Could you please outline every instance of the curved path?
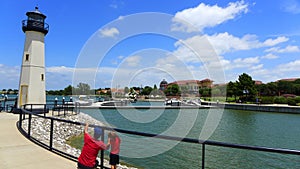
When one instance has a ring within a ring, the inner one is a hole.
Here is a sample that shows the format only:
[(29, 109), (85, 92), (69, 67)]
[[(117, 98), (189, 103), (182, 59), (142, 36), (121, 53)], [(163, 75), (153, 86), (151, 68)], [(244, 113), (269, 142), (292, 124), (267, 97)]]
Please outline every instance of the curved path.
[(19, 132), (16, 126), (16, 122), (18, 121), (18, 115), (2, 112), (0, 114), (0, 169), (55, 169), (76, 169), (78, 165), (74, 162), (66, 159), (32, 143)]

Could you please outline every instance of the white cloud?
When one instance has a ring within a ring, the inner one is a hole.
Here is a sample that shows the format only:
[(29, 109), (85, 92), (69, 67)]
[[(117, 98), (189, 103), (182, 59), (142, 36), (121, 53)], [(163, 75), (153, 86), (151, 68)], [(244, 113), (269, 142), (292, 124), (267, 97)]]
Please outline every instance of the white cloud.
[(280, 43), (282, 43), (288, 41), (289, 39), (283, 36), (279, 37), (275, 38), (277, 39), (267, 39), (267, 40), (263, 42), (263, 46), (274, 46)]
[(296, 60), (291, 62), (283, 64), (277, 66), (277, 70), (278, 69), (282, 72), (289, 72), (293, 73), (297, 72), (298, 76), (299, 76), (298, 72), (300, 71), (300, 60)]
[(125, 5), (124, 1), (120, 0), (112, 0), (110, 5), (108, 6), (114, 9), (117, 9), (124, 6)]
[(122, 60), (122, 59), (125, 57), (121, 55), (117, 57), (119, 58), (118, 59)]
[(286, 12), (294, 14), (299, 14), (300, 12), (300, 3), (296, 0), (287, 0), (283, 1), (282, 5), (282, 9)]
[(141, 56), (136, 55), (134, 56), (130, 56), (126, 58), (124, 62), (125, 62), (127, 66), (131, 67), (135, 67), (140, 65), (141, 57)]
[(189, 61), (199, 61), (199, 58), (197, 58), (193, 57), (194, 53), (189, 49), (185, 47), (184, 46), (184, 45), (189, 44), (195, 44), (196, 48), (201, 48), (201, 53), (204, 53), (205, 49), (209, 48), (210, 54), (211, 56), (213, 54), (211, 49), (214, 49), (214, 52), (218, 55), (224, 54), (229, 52), (245, 50), (248, 50), (274, 45), (284, 42), (288, 39), (284, 37), (280, 37), (273, 39), (267, 39), (266, 41), (262, 42), (259, 41), (256, 35), (252, 35), (248, 34), (240, 38), (230, 34), (228, 32), (224, 32), (224, 33), (215, 34), (210, 36), (208, 35), (201, 36), (199, 35), (189, 38), (185, 40), (180, 40), (175, 43), (175, 47), (177, 47), (177, 50), (176, 50), (174, 55), (183, 56), (185, 56), (185, 59)]
[(264, 51), (267, 52), (282, 53), (289, 53), (296, 52), (300, 52), (300, 50), (298, 46), (294, 46), (288, 45), (287, 47), (283, 48), (275, 47), (267, 49)]
[(0, 76), (2, 80), (1, 79), (0, 87), (1, 91), (3, 89), (18, 89), (20, 73), (20, 67), (18, 66), (9, 66), (1, 64), (0, 65)]
[(232, 35), (226, 32), (222, 33), (216, 34), (209, 36), (207, 36), (212, 45), (215, 49), (217, 54), (223, 54), (228, 52), (244, 50), (248, 50), (258, 48), (276, 45), (280, 43), (286, 42), (289, 39), (285, 37), (278, 37), (274, 39), (268, 39), (263, 42), (259, 41), (256, 35), (252, 35), (248, 34), (240, 38)]
[(74, 72), (74, 68), (67, 67), (63, 66), (56, 66), (52, 67), (48, 67), (46, 68), (46, 72), (55, 73), (72, 73)]
[(278, 80), (279, 79), (293, 77), (299, 77), (300, 65), (300, 60), (296, 60), (291, 62), (281, 64), (273, 67), (269, 69), (266, 69), (262, 68), (256, 69), (251, 72), (248, 72), (252, 75), (251, 76), (258, 80), (261, 80), (266, 83)]
[(250, 70), (261, 70), (263, 68), (263, 64), (257, 64), (259, 65), (255, 65), (251, 67), (250, 66)]
[(100, 30), (100, 36), (103, 37), (117, 37), (115, 36), (119, 35), (120, 32), (119, 31), (117, 28), (113, 27), (114, 28), (105, 28)]
[(250, 57), (248, 58), (239, 58), (232, 61), (233, 67), (235, 68), (239, 68), (252, 67), (254, 65), (258, 64), (260, 62), (259, 57)]
[(244, 50), (248, 50), (252, 48), (257, 48), (255, 47), (259, 46), (259, 41), (258, 41), (256, 36), (254, 35), (246, 35), (241, 38), (237, 37), (234, 36), (226, 32), (225, 33), (221, 33), (212, 35), (213, 36), (208, 36), (208, 38), (212, 45), (215, 49), (217, 54), (222, 54), (233, 51)]
[(277, 59), (278, 57), (278, 56), (270, 53), (261, 57), (263, 59)]
[(198, 35), (187, 39), (178, 41), (174, 44), (177, 49), (171, 53), (173, 55), (179, 58), (182, 62), (189, 63), (198, 63), (212, 61), (217, 61), (215, 60), (219, 58), (218, 57), (213, 47), (209, 41), (208, 40), (207, 36), (202, 36)]
[(199, 4), (197, 7), (186, 9), (182, 11), (176, 13), (174, 19), (173, 18), (174, 24), (171, 30), (183, 31), (192, 32), (196, 30), (186, 23), (187, 22), (195, 27), (200, 31), (208, 27), (213, 27), (235, 18), (242, 13), (247, 13), (248, 9), (248, 4), (247, 4), (242, 0), (243, 1), (231, 2), (229, 3), (227, 7), (223, 8), (217, 5), (210, 6), (203, 3)]

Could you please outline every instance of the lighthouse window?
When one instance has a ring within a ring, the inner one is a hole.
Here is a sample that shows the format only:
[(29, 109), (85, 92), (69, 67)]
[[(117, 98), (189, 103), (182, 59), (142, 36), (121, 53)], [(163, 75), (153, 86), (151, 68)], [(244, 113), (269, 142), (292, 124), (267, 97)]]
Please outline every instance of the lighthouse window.
[(29, 61), (29, 54), (26, 54), (25, 57), (25, 61)]
[(41, 80), (44, 81), (44, 74), (41, 74)]

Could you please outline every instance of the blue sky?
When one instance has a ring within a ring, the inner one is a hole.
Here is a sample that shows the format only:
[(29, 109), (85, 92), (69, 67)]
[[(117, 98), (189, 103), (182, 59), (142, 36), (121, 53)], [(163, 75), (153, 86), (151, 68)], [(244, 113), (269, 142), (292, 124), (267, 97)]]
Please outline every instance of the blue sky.
[[(21, 21), (26, 19), (25, 12), (33, 10), (38, 3), (40, 11), (47, 16), (46, 21), (50, 26), (50, 32), (45, 36), (46, 60), (46, 89), (62, 89), (70, 84), (76, 85), (80, 80), (87, 83), (96, 88), (105, 87), (142, 86), (158, 84), (163, 78), (170, 82), (177, 80), (203, 79), (209, 78), (219, 83), (237, 80), (239, 74), (247, 73), (255, 80), (260, 80), (265, 83), (284, 78), (300, 77), (300, 0), (272, 1), (237, 0), (233, 1), (191, 0), (187, 1), (171, 0), (132, 0), (128, 1), (118, 0), (62, 1), (55, 0), (49, 1), (34, 0), (26, 1), (7, 0), (1, 2), (0, 9), (2, 23), (0, 29), (0, 74), (1, 78), (0, 89), (18, 89), (20, 69), (25, 37), (21, 27)], [(142, 27), (149, 25), (142, 33), (127, 35), (132, 31), (140, 31)], [(108, 51), (104, 51), (109, 44), (114, 44)], [(147, 19), (149, 13), (154, 19)]]

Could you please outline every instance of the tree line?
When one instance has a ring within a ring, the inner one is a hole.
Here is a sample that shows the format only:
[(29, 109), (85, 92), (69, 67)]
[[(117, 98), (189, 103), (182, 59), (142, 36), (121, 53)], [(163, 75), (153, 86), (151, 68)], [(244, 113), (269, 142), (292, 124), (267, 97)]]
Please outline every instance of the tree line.
[[(300, 96), (300, 79), (293, 81), (282, 81), (271, 82), (264, 84), (255, 84), (255, 82), (250, 75), (244, 73), (239, 76), (237, 81), (231, 81), (225, 85), (216, 85), (211, 88), (206, 87), (200, 88), (196, 96), (208, 98), (215, 96), (225, 97), (227, 102), (239, 102), (280, 103), (287, 103), (292, 105), (295, 104), (300, 103), (300, 97), (294, 97), (296, 96)], [(139, 87), (125, 87), (123, 91), (131, 95), (135, 95), (138, 90), (140, 95), (150, 96), (149, 95), (181, 96), (185, 95), (187, 91), (186, 91), (181, 88), (176, 84), (171, 84), (163, 91), (159, 90), (155, 84), (152, 88), (151, 86)], [(103, 95), (107, 95), (111, 97), (111, 92), (110, 88), (106, 88), (106, 93), (101, 93), (102, 89), (93, 89), (87, 84), (83, 83), (79, 83), (76, 87), (70, 85), (62, 90), (53, 90), (47, 91), (47, 95), (74, 95), (89, 94), (94, 95), (98, 92), (97, 94)], [(294, 96), (292, 98), (286, 96)]]
[(297, 105), (297, 103), (300, 103), (300, 97), (296, 97), (300, 95), (300, 79), (293, 81), (288, 81), (282, 80), (274, 82), (270, 82), (266, 84), (255, 84), (255, 81), (252, 80), (252, 77), (245, 73), (241, 74), (236, 82), (230, 82), (227, 85), (226, 101), (231, 101), (246, 102), (265, 103), (271, 104), (275, 103), (282, 104)]

